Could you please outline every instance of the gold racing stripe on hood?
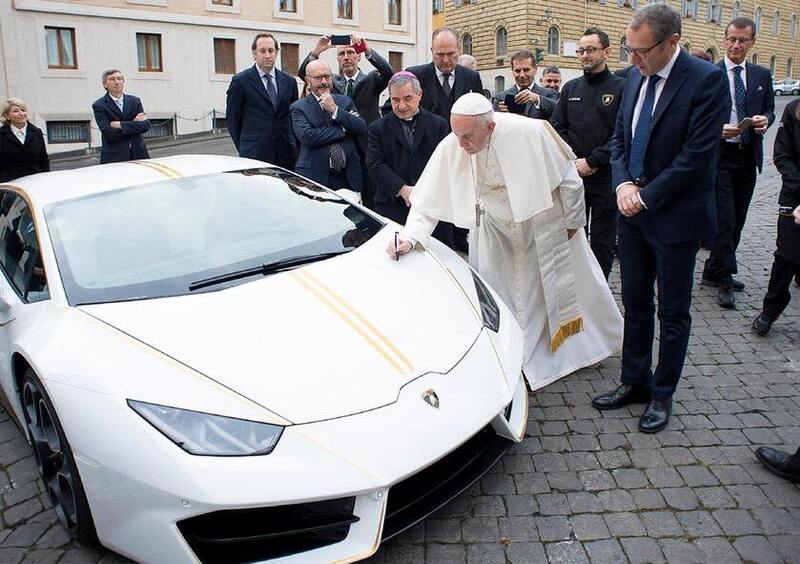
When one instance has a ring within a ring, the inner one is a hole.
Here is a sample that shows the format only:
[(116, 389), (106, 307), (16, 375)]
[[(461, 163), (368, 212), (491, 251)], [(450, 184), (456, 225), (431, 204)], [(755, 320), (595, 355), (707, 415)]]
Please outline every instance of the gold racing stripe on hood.
[(171, 167), (165, 164), (142, 160), (138, 160), (134, 161), (130, 161), (131, 164), (135, 164), (147, 167), (157, 171), (168, 178), (172, 179), (177, 178), (181, 178), (183, 174)]
[(293, 278), (310, 292), (357, 333), (402, 376), (413, 372), (414, 368), (410, 361), (398, 350), (396, 346), (359, 312), (334, 291), (315, 276), (304, 270), (296, 270), (289, 273)]

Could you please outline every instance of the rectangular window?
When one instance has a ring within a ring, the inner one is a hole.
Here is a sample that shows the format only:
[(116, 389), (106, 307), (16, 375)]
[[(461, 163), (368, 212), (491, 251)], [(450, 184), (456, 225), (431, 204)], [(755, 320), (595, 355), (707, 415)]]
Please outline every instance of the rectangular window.
[(388, 0), (388, 23), (391, 25), (402, 25), (402, 0)]
[(298, 74), (299, 64), (299, 44), (291, 43), (287, 43), (283, 42), (280, 47), (281, 59), (281, 70), (287, 73), (295, 76)]
[(297, 4), (296, 0), (279, 0), (279, 11), (283, 12), (296, 13), (297, 11)]
[(341, 19), (353, 19), (353, 9), (352, 0), (336, 0), (337, 6), (337, 17)]
[(391, 68), (396, 72), (403, 70), (403, 53), (399, 52), (389, 51), (389, 63)]
[(47, 121), (46, 125), (48, 140), (48, 144), (67, 143), (80, 143), (89, 142), (90, 138), (90, 134), (89, 121)]
[(226, 118), (224, 117), (218, 117), (214, 119), (214, 128), (219, 130), (220, 129), (226, 129)]
[(77, 63), (75, 43), (75, 30), (72, 28), (67, 28), (45, 27), (46, 51), (48, 68), (61, 69), (73, 69), (77, 68)]
[(161, 41), (161, 34), (137, 33), (136, 36), (138, 59), (138, 70), (142, 72), (163, 72)]
[(150, 129), (142, 136), (146, 138), (155, 138), (172, 136), (174, 129), (174, 119), (155, 120), (151, 119), (150, 122)]
[(433, 13), (439, 13), (443, 11), (443, 0), (432, 0), (432, 3)]
[(224, 6), (233, 6), (233, 0), (211, 0), (211, 4), (213, 5)]
[(215, 74), (235, 74), (236, 70), (235, 53), (235, 40), (226, 38), (214, 38), (214, 50)]

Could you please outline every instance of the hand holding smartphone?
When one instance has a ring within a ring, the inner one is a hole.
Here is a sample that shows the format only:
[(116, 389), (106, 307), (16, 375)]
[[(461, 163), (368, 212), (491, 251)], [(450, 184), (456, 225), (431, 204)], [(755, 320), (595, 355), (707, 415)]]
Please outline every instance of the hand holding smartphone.
[(517, 103), (515, 99), (515, 95), (510, 93), (505, 95), (504, 102), (508, 112), (518, 114), (524, 114), (525, 110), (525, 105)]
[(338, 46), (343, 46), (351, 44), (351, 35), (332, 34), (330, 37), (330, 41), (331, 45)]
[(746, 117), (739, 122), (737, 126), (738, 130), (743, 130), (752, 127), (754, 124), (753, 119), (750, 117)]

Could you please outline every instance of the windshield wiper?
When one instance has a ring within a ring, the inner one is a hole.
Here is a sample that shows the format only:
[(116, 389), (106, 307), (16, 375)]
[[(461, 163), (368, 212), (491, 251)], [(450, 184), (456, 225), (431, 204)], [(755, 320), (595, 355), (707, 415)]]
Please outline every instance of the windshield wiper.
[(256, 275), (260, 275), (265, 276), (306, 264), (329, 258), (350, 252), (348, 249), (344, 251), (339, 251), (292, 257), (269, 263), (265, 263), (257, 266), (207, 278), (192, 282), (189, 286), (189, 291), (194, 291), (203, 288)]

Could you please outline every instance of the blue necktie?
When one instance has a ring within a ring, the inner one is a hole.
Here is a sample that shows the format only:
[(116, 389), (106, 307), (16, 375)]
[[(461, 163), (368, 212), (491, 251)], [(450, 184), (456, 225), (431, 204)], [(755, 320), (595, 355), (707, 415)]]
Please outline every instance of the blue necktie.
[(647, 141), (649, 136), (650, 126), (655, 100), (656, 85), (661, 78), (659, 75), (653, 75), (649, 77), (644, 100), (638, 119), (635, 130), (633, 139), (631, 143), (628, 164), (628, 171), (632, 178), (636, 180), (642, 177), (644, 170), (644, 159)]
[(276, 107), (277, 105), (277, 94), (274, 82), (272, 76), (269, 74), (265, 74), (268, 95), (273, 106)]
[[(740, 66), (733, 67), (734, 75), (734, 83), (735, 99), (737, 118), (740, 121), (746, 117), (747, 117), (746, 102), (746, 89), (741, 75), (742, 67)], [(748, 144), (751, 134), (749, 127), (740, 134), (740, 143), (744, 145)]]

